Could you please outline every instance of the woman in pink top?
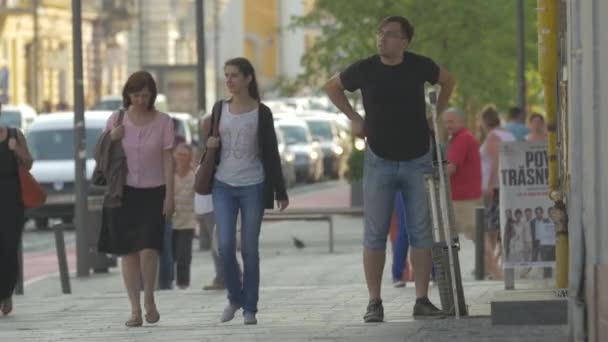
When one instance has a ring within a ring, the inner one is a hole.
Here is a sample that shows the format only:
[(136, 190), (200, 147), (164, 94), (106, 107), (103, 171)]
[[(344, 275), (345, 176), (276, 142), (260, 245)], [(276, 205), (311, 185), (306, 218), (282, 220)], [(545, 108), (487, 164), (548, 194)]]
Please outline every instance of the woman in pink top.
[(100, 252), (122, 255), (122, 271), (132, 310), (131, 318), (124, 324), (129, 327), (141, 326), (143, 322), (140, 301), (140, 286), (143, 276), (145, 318), (148, 323), (156, 323), (160, 318), (154, 299), (154, 294), (158, 264), (158, 255), (162, 247), (165, 217), (171, 217), (174, 210), (174, 178), (172, 153), (174, 141), (173, 122), (167, 114), (155, 110), (154, 106), (157, 90), (154, 80), (148, 72), (138, 71), (130, 76), (123, 89), (123, 103), (125, 114), (122, 123), (117, 122), (118, 113), (114, 113), (108, 120), (106, 130), (110, 130), (112, 140), (121, 140), (126, 156), (128, 171), (126, 185), (123, 190), (122, 206), (118, 208), (104, 208), (99, 245)]

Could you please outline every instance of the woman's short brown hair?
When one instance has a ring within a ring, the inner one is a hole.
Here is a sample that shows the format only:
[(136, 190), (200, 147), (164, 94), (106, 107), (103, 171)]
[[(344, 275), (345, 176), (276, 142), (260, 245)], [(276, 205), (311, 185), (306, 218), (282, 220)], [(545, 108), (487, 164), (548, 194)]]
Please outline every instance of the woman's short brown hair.
[(128, 79), (123, 88), (122, 96), (123, 98), (123, 108), (128, 109), (131, 104), (131, 101), (129, 95), (133, 93), (141, 91), (145, 88), (149, 90), (151, 94), (150, 101), (148, 105), (149, 111), (154, 109), (155, 100), (157, 96), (157, 87), (155, 81), (150, 73), (146, 71), (140, 70), (130, 75)]
[(481, 120), (485, 123), (487, 127), (491, 129), (500, 126), (501, 123), (499, 114), (495, 106), (493, 105), (486, 105), (482, 110), (480, 114), (480, 116)]

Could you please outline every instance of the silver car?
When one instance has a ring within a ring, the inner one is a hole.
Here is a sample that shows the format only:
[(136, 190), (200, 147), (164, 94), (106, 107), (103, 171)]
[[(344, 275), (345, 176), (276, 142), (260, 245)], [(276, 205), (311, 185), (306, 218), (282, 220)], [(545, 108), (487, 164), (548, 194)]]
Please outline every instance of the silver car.
[(318, 142), (314, 141), (306, 122), (297, 118), (286, 118), (275, 121), (275, 123), (283, 135), (286, 147), (289, 152), (293, 153), (294, 159), (294, 165), (296, 173), (296, 178), (298, 181), (302, 180), (308, 182), (312, 182), (319, 181), (323, 176), (323, 153)]

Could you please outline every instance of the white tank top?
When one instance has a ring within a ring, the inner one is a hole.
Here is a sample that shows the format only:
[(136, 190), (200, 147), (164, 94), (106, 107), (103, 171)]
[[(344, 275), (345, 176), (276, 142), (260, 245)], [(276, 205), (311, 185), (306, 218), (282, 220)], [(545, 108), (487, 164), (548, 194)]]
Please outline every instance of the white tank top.
[[(487, 190), (487, 186), (490, 175), (491, 163), (491, 159), (486, 147), (487, 137), (486, 139), (480, 148), (480, 154), (482, 165), (482, 188), (484, 191)], [(499, 128), (496, 128), (489, 132), (488, 137), (490, 134), (494, 134), (500, 138), (501, 142), (506, 142), (515, 141), (516, 139), (510, 131), (503, 130)], [(499, 186), (498, 174), (494, 183), (494, 188), (498, 188)]]
[(234, 114), (229, 111), (229, 106), (226, 101), (223, 106), (219, 127), (220, 139), (221, 139), (220, 160), (215, 177), (219, 180), (232, 186), (246, 186), (258, 184), (264, 182), (264, 170), (260, 155), (258, 140), (258, 109), (242, 114)]

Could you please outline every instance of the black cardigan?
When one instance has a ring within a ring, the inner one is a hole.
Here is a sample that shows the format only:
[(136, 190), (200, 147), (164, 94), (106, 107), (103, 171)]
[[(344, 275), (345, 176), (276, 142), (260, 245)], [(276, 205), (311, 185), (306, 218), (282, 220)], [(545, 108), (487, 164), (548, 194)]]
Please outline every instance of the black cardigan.
[[(264, 183), (264, 205), (266, 209), (273, 209), (275, 200), (287, 200), (288, 196), (286, 190), (282, 170), (281, 161), (278, 150), (278, 146), (275, 129), (273, 115), (269, 107), (260, 102), (258, 112), (258, 140), (260, 155), (263, 166), (265, 178)], [(212, 110), (211, 129), (215, 120), (215, 115), (219, 115), (218, 119), (221, 119), (222, 107), (224, 100), (220, 100), (215, 103)], [(221, 153), (217, 153), (217, 164), (219, 164)]]

